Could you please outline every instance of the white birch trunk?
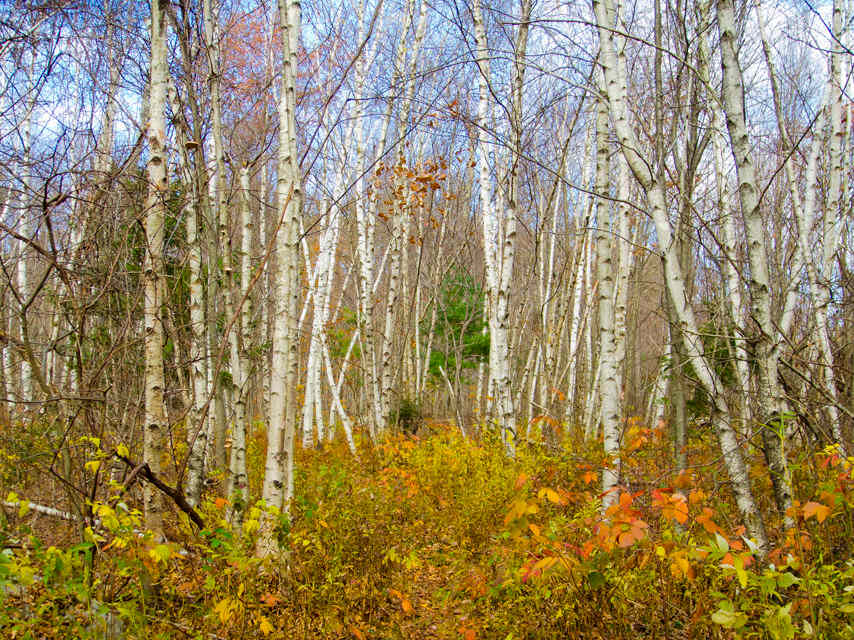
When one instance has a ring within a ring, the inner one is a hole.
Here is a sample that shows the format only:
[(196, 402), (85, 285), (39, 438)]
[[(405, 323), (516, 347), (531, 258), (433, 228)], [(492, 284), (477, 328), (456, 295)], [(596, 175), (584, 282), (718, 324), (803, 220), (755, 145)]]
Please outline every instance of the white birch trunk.
[[(283, 56), (283, 68), (279, 110), (279, 145), (277, 193), (279, 218), (282, 223), (276, 239), (278, 267), (273, 279), (276, 310), (273, 331), (273, 360), (270, 375), (270, 422), (268, 426), (268, 443), (262, 497), (268, 508), (288, 512), (293, 491), (295, 410), (294, 388), (296, 384), (296, 368), (298, 345), (296, 330), (299, 288), (299, 255), (298, 234), (301, 211), (301, 177), (296, 146), (295, 96), (297, 51), (301, 18), (301, 9), (298, 0), (278, 0)], [(276, 549), (273, 518), (265, 513), (260, 524), (256, 553), (260, 556), (270, 556)]]
[(251, 273), (249, 258), (253, 230), (250, 206), (250, 183), (248, 168), (245, 164), (240, 171), (240, 231), (239, 272), (237, 280), (232, 282), (229, 319), (234, 313), (239, 313), (239, 319), (232, 328), (230, 341), (235, 411), (231, 451), (228, 495), (239, 493), (238, 501), (243, 502), (247, 499), (248, 484), (246, 450), (248, 419), (246, 407), (247, 403), (249, 362), (246, 355), (247, 349), (245, 342), (250, 341), (249, 330), (251, 319), (251, 306), (247, 297), (238, 310), (238, 306), (247, 294)]
[(172, 111), (180, 121), (176, 127), (176, 136), (181, 149), (180, 155), (183, 182), (190, 187), (190, 192), (184, 204), (182, 213), (185, 224), (189, 272), (189, 288), (190, 342), (188, 356), (189, 403), (186, 419), (189, 452), (187, 466), (187, 500), (193, 507), (200, 503), (203, 486), (206, 454), (209, 442), (208, 435), (209, 430), (203, 422), (202, 409), (206, 401), (207, 385), (205, 366), (206, 357), (205, 330), (201, 243), (198, 227), (198, 208), (200, 196), (189, 155), (191, 151), (184, 133), (185, 124), (176, 93), (171, 91)]
[(671, 348), (672, 340), (668, 337), (665, 347), (665, 352), (661, 360), (650, 397), (650, 405), (647, 410), (648, 424), (655, 428), (663, 426), (665, 417), (667, 393), (670, 383), (670, 369), (672, 353)]
[(620, 425), (622, 412), (617, 367), (615, 337), (615, 319), (613, 303), (614, 289), (614, 270), (609, 225), (608, 219), (609, 201), (608, 196), (609, 174), (608, 107), (603, 98), (597, 102), (596, 117), (596, 178), (595, 182), (596, 202), (596, 229), (600, 356), (599, 361), (601, 412), (604, 451), (606, 462), (602, 472), (602, 507), (603, 513), (616, 502), (620, 471)]
[[(825, 103), (823, 99), (814, 127), (816, 133), (809, 153), (804, 182), (805, 197), (802, 203), (799, 188), (799, 182), (789, 152), (793, 144), (784, 118), (779, 78), (768, 39), (761, 5), (757, 3), (756, 12), (766, 65), (771, 84), (778, 127), (783, 143), (783, 153), (787, 155), (785, 166), (791, 202), (798, 226), (798, 244), (803, 263), (806, 267), (808, 283), (813, 306), (815, 326), (822, 363), (820, 367), (822, 381), (830, 402), (826, 408), (833, 438), (844, 450), (839, 413), (833, 354), (828, 331), (829, 278), (833, 258), (838, 248), (837, 222), (845, 217), (838, 211), (841, 176), (843, 172), (841, 149), (844, 137), (841, 119), (841, 72), (842, 64), (836, 45), (831, 53), (831, 67), (824, 98), (830, 100), (831, 137), (829, 142), (820, 134), (825, 124)], [(816, 268), (810, 237), (815, 220), (815, 206), (818, 187), (816, 179), (818, 154), (826, 143), (830, 156), (828, 198), (822, 230), (822, 259), (819, 263), (821, 270)], [(838, 0), (833, 5), (833, 33), (839, 40), (843, 35), (843, 10)]]
[(792, 488), (785, 447), (785, 433), (782, 427), (783, 415), (787, 408), (778, 380), (778, 334), (772, 316), (772, 302), (765, 239), (765, 231), (759, 204), (759, 188), (753, 163), (744, 110), (744, 95), (743, 80), (736, 52), (736, 29), (732, 0), (719, 0), (717, 7), (720, 38), (723, 81), (722, 94), (731, 149), (735, 162), (739, 185), (739, 197), (746, 234), (747, 250), (750, 267), (751, 314), (759, 329), (755, 344), (756, 356), (759, 367), (759, 394), (769, 411), (763, 419), (767, 423), (761, 428), (778, 509), (783, 517), (787, 528), (795, 523), (787, 514), (792, 504)]
[[(164, 238), (165, 200), (168, 191), (165, 119), (168, 70), (166, 55), (166, 21), (163, 0), (151, 0), (150, 102), (150, 119), (148, 129), (149, 154), (148, 167), (149, 190), (144, 217), (144, 224), (147, 248), (144, 267), (145, 377), (144, 459), (154, 474), (159, 474), (164, 447), (164, 434), (166, 419), (164, 404), (163, 327), (161, 316), (162, 296), (162, 250)], [(144, 515), (146, 528), (162, 536), (163, 501), (158, 491), (150, 482), (144, 485)]]
[(600, 37), (601, 58), (614, 129), (629, 166), (647, 196), (657, 233), (665, 270), (665, 279), (679, 324), (685, 339), (685, 352), (693, 365), (699, 380), (713, 401), (711, 418), (717, 434), (735, 498), (749, 535), (754, 538), (762, 553), (767, 552), (768, 544), (763, 522), (753, 497), (748, 474), (737, 435), (729, 423), (729, 411), (722, 394), (722, 386), (717, 375), (704, 356), (693, 311), (687, 300), (682, 271), (668, 218), (664, 190), (647, 163), (639, 154), (640, 146), (628, 118), (627, 99), (622, 89), (626, 73), (625, 60), (617, 56), (613, 40), (612, 25), (606, 16), (615, 14), (613, 0), (594, 0), (594, 9)]
[[(389, 277), (385, 309), (385, 321), (380, 350), (379, 376), (381, 381), (380, 396), (383, 427), (391, 424), (394, 409), (392, 401), (392, 385), (394, 373), (391, 366), (394, 322), (400, 292), (402, 255), (409, 226), (410, 209), (409, 204), (410, 192), (407, 182), (398, 175), (395, 179), (395, 193), (393, 206)], [(420, 49), (426, 32), (427, 20), (427, 3), (422, 0), (419, 11), (419, 17), (411, 53), (410, 67), (404, 72), (403, 97), (399, 117), (398, 139), (400, 143), (396, 171), (406, 174), (406, 159), (402, 142), (409, 123), (409, 116), (415, 88), (415, 76)], [(406, 64), (405, 56), (407, 52), (406, 37), (414, 10), (414, 0), (408, 0), (405, 19), (397, 52), (395, 70), (403, 70)]]
[[(569, 328), (568, 379), (565, 419), (570, 427), (573, 420), (577, 420), (575, 414), (577, 406), (576, 399), (579, 395), (577, 388), (579, 344), (582, 337), (585, 306), (582, 301), (587, 301), (590, 296), (589, 291), (585, 294), (584, 287), (590, 288), (591, 284), (587, 277), (589, 260), (589, 224), (591, 212), (592, 200), (586, 191), (581, 193), (577, 218), (580, 232), (569, 307), (572, 311)], [(593, 159), (591, 153), (595, 128), (588, 126), (585, 139), (582, 163), (582, 187), (588, 190), (591, 180), (591, 167)]]

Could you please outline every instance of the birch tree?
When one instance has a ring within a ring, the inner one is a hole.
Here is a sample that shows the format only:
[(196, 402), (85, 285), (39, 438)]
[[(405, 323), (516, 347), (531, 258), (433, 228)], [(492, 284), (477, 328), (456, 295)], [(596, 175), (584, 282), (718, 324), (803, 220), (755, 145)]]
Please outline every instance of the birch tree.
[(711, 421), (715, 428), (738, 507), (749, 534), (763, 551), (767, 552), (768, 544), (763, 521), (755, 502), (737, 434), (729, 423), (730, 415), (729, 408), (721, 393), (722, 385), (716, 372), (704, 356), (693, 310), (687, 300), (682, 269), (668, 218), (663, 184), (641, 154), (641, 148), (629, 121), (625, 90), (626, 67), (624, 58), (618, 56), (614, 41), (617, 10), (612, 0), (595, 0), (593, 5), (600, 42), (600, 56), (613, 127), (629, 167), (645, 193), (655, 225), (665, 273), (665, 280), (679, 325), (685, 340), (686, 354), (694, 367), (698, 378), (712, 401)]
[[(165, 118), (168, 76), (165, 9), (161, 0), (151, 0), (150, 117), (147, 134), (149, 146), (148, 172), (149, 190), (144, 215), (146, 246), (143, 274), (145, 283), (145, 412), (144, 457), (154, 475), (159, 472), (164, 448), (166, 417), (163, 398), (164, 388), (162, 302), (162, 250), (164, 238), (165, 200), (168, 188), (167, 173), (167, 151)], [(145, 526), (149, 529), (161, 534), (163, 505), (161, 496), (152, 484), (146, 483), (144, 491)]]
[(608, 107), (603, 97), (597, 101), (596, 116), (596, 171), (595, 175), (596, 207), (596, 238), (600, 352), (599, 367), (601, 398), (601, 417), (606, 463), (602, 473), (602, 509), (606, 510), (617, 501), (616, 489), (619, 482), (619, 471), (620, 424), (622, 412), (618, 379), (615, 345), (615, 322), (613, 302), (614, 290), (614, 270), (610, 237), (608, 196), (609, 178)]
[(731, 148), (737, 171), (739, 197), (746, 235), (746, 241), (750, 267), (751, 314), (759, 329), (754, 348), (759, 370), (759, 395), (770, 410), (763, 418), (762, 434), (778, 508), (789, 525), (795, 524), (786, 515), (792, 503), (792, 488), (785, 448), (785, 433), (782, 422), (787, 409), (778, 380), (778, 333), (773, 321), (771, 291), (764, 226), (759, 204), (760, 191), (752, 157), (744, 110), (744, 86), (736, 49), (736, 33), (732, 0), (718, 0), (717, 13), (720, 35), (722, 76), (722, 99)]
[[(276, 239), (278, 268), (274, 276), (273, 294), (276, 299), (273, 333), (273, 360), (270, 373), (270, 407), (267, 439), (268, 443), (262, 492), (262, 498), (270, 510), (287, 512), (293, 492), (294, 452), (294, 438), (296, 411), (295, 396), (298, 338), (296, 333), (299, 295), (299, 234), (302, 198), (301, 176), (296, 144), (296, 77), (301, 15), (300, 0), (279, 0), (278, 5), (283, 63), (279, 101), (279, 140), (277, 194), (279, 218)], [(269, 556), (275, 549), (274, 522), (268, 513), (261, 520), (256, 553), (260, 556)]]
[[(845, 135), (842, 129), (842, 56), (836, 43), (830, 53), (830, 70), (817, 117), (813, 126), (815, 133), (808, 155), (803, 181), (804, 198), (801, 197), (800, 184), (791, 154), (794, 144), (783, 111), (783, 98), (781, 84), (771, 44), (768, 38), (764, 14), (761, 4), (757, 2), (756, 13), (766, 67), (771, 87), (777, 125), (786, 158), (784, 165), (791, 206), (794, 212), (798, 231), (798, 246), (806, 272), (813, 312), (819, 352), (822, 360), (820, 379), (829, 399), (826, 409), (834, 441), (844, 449), (841, 430), (833, 352), (828, 329), (828, 307), (830, 300), (829, 274), (833, 267), (833, 257), (838, 250), (840, 221), (839, 200), (843, 169), (841, 161), (841, 150)], [(816, 208), (818, 200), (817, 164), (822, 145), (827, 145), (829, 161), (828, 200), (820, 228), (821, 248), (820, 260), (814, 260), (810, 238), (816, 219)], [(836, 42), (841, 44), (843, 35), (844, 11), (840, 2), (833, 2), (832, 32)], [(830, 141), (826, 139), (823, 132), (830, 111)]]
[(516, 220), (518, 200), (518, 173), (521, 160), (521, 143), (522, 103), (531, 2), (523, 0), (514, 46), (510, 104), (511, 153), (506, 196), (499, 190), (494, 197), (488, 161), (486, 133), (495, 123), (490, 117), (491, 105), (492, 77), (486, 30), (480, 2), (475, 0), (472, 5), (478, 74), (477, 145), (478, 155), (480, 202), (482, 221), (487, 303), (486, 307), (490, 333), (489, 375), (488, 395), (494, 399), (490, 403), (508, 456), (515, 455), (516, 428), (512, 393), (509, 342), (510, 284), (512, 277), (516, 246)]

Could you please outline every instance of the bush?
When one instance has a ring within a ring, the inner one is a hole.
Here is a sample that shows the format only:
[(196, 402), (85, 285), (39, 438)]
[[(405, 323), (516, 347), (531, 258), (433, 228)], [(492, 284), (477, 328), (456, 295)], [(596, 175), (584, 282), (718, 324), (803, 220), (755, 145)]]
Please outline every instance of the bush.
[(415, 434), (423, 423), (423, 417), (419, 406), (415, 401), (405, 397), (400, 399), (393, 413), (395, 425), (405, 433), (411, 434)]

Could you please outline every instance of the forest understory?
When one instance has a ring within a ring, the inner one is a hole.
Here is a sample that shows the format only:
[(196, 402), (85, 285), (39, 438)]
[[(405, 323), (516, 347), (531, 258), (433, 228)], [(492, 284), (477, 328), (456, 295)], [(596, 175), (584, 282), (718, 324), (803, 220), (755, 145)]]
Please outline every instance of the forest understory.
[[(751, 450), (751, 479), (774, 546), (763, 560), (744, 533), (711, 433), (700, 425), (692, 429), (689, 442), (691, 467), (677, 474), (667, 432), (628, 421), (616, 502), (603, 514), (600, 488), (601, 444), (578, 449), (560, 428), (550, 442), (519, 445), (516, 460), (506, 457), (500, 439), (486, 431), (476, 438), (462, 438), (455, 426), (429, 423), (417, 435), (391, 434), (376, 445), (362, 437), (355, 457), (342, 439), (316, 450), (300, 451), (291, 517), (279, 521), (276, 532), (282, 553), (261, 560), (254, 552), (262, 503), (238, 509), (211, 486), (198, 510), (202, 528), (171, 503), (163, 539), (141, 528), (142, 513), (129, 507), (120, 482), (92, 504), (92, 521), (71, 523), (28, 506), (57, 497), (42, 494), (31, 466), (49, 464), (50, 450), (33, 455), (44, 442), (19, 442), (6, 428), (2, 435), (2, 485), (18, 489), (5, 498), (0, 543), (0, 628), (6, 638), (441, 638), (445, 639), (624, 638), (854, 638), (854, 564), (851, 560), (854, 495), (851, 463), (831, 447), (791, 459), (796, 497), (790, 513), (795, 526), (783, 530), (761, 452)], [(249, 446), (250, 494), (260, 491), (264, 442), (262, 426), (257, 424)], [(92, 446), (93, 457), (105, 474), (116, 459)], [(27, 465), (14, 452), (29, 451)]]

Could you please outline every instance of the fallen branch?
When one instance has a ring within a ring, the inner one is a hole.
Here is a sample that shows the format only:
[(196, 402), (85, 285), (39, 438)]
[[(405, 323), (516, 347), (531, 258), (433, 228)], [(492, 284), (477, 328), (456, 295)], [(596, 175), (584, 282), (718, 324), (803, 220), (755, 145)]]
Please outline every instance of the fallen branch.
[(174, 488), (168, 485), (158, 478), (151, 470), (148, 464), (144, 462), (137, 464), (116, 452), (115, 456), (127, 465), (132, 471), (129, 480), (140, 476), (158, 488), (161, 492), (170, 497), (175, 504), (201, 529), (204, 528), (204, 521), (195, 509), (188, 503), (184, 494), (179, 488)]
[[(70, 513), (51, 507), (31, 502), (26, 502), (29, 510), (42, 514), (70, 521), (79, 521), (78, 517)], [(19, 508), (21, 503), (19, 503), (8, 501), (3, 501), (3, 506), (9, 508)]]

